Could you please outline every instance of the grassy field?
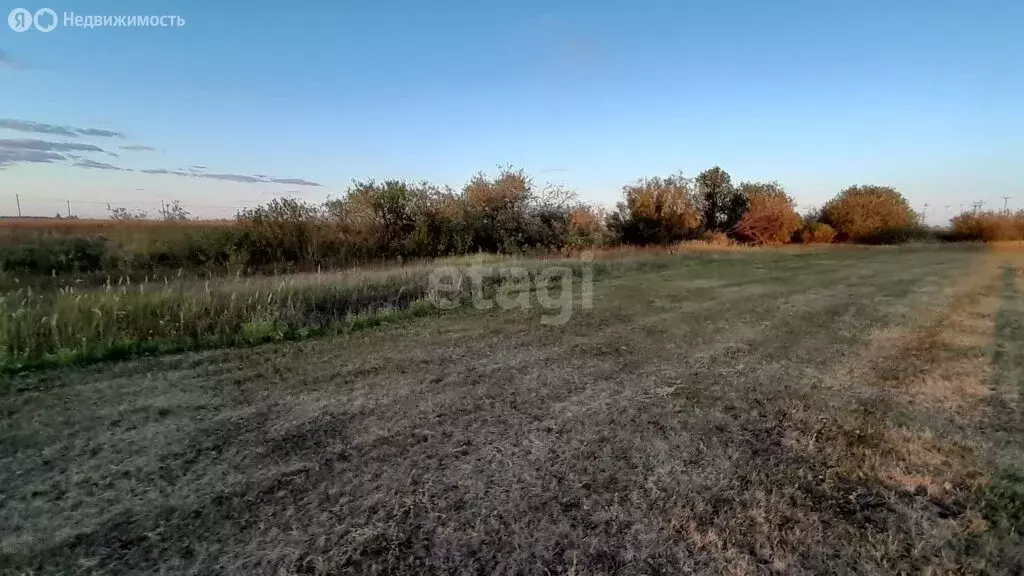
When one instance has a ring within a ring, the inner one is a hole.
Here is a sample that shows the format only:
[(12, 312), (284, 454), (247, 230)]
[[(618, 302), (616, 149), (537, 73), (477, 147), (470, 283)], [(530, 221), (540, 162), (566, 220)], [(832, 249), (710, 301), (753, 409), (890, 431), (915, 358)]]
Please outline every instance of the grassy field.
[(591, 310), (577, 310), (565, 326), (543, 325), (540, 310), (461, 310), (334, 337), (184, 354), (10, 376), (0, 392), (0, 573), (528, 573), (543, 574), (974, 573), (1003, 574), (1024, 572), (1020, 533), (1024, 528), (1024, 424), (1020, 411), (1024, 361), (1024, 302), (1020, 293), (1021, 255), (959, 247), (758, 251), (650, 256), (648, 264), (597, 277)]

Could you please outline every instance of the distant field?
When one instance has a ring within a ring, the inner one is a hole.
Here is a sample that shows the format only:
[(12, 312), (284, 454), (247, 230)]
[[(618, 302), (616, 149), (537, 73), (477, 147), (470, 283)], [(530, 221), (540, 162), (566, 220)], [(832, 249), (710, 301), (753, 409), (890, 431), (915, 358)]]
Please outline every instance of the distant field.
[(577, 310), (562, 327), (540, 323), (542, 311), (460, 310), (334, 337), (45, 371), (8, 377), (0, 393), (0, 572), (59, 573), (626, 573), (1020, 573), (1024, 568), (1019, 539), (1024, 524), (1024, 429), (1020, 403), (1024, 370), (1024, 303), (1019, 288), (1024, 255), (946, 246), (648, 255), (656, 263), (601, 276), (595, 281), (592, 310)]
[(41, 235), (58, 236), (80, 236), (101, 235), (118, 239), (127, 239), (162, 235), (174, 237), (185, 231), (231, 227), (236, 224), (235, 220), (124, 220), (102, 219), (5, 218), (0, 220), (0, 243), (5, 243), (35, 238)]
[(129, 280), (137, 282), (150, 278), (185, 274), (191, 277), (208, 277), (234, 274), (249, 262), (235, 248), (242, 234), (234, 220), (192, 220), (170, 221), (152, 220), (2, 219), (0, 224), (0, 289), (7, 290), (28, 286), (35, 288), (52, 289), (68, 286), (97, 285), (110, 281)]

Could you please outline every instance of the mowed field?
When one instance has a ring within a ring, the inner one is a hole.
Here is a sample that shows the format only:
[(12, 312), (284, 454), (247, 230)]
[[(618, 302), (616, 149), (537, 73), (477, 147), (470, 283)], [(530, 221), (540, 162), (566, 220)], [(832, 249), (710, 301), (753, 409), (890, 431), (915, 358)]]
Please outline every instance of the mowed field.
[(643, 271), (605, 277), (595, 283), (592, 310), (577, 310), (565, 326), (543, 325), (545, 311), (459, 310), (335, 338), (170, 356), (7, 377), (0, 399), (0, 569), (9, 573), (200, 573), (204, 574), (461, 573), (500, 574), (1021, 573), (1024, 569), (1024, 421), (1021, 403), (1024, 333), (1020, 256), (962, 246), (667, 254)]

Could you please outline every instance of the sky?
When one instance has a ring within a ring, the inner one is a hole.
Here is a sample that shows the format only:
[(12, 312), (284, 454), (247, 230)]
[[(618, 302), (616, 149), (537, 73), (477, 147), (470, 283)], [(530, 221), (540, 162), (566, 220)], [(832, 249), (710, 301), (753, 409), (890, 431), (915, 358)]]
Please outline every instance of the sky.
[[(0, 23), (0, 215), (16, 214), (15, 194), (25, 214), (51, 216), (57, 212), (102, 217), (108, 204), (157, 211), (161, 201), (178, 200), (199, 217), (231, 217), (237, 208), (288, 195), (315, 201), (342, 194), (354, 179), (408, 178), (460, 188), (472, 174), (510, 164), (525, 169), (538, 182), (570, 186), (582, 200), (613, 206), (623, 185), (639, 178), (681, 172), (690, 176), (718, 164), (735, 180), (779, 180), (802, 208), (824, 202), (852, 183), (895, 185), (934, 224), (980, 200), (989, 208), (1024, 208), (1024, 3), (1013, 1), (720, 1), (346, 0), (292, 4), (259, 1), (161, 0), (0, 0), (0, 10), (52, 8), (61, 22), (52, 32), (16, 31)], [(63, 26), (64, 16), (181, 16), (183, 26), (82, 28)]]

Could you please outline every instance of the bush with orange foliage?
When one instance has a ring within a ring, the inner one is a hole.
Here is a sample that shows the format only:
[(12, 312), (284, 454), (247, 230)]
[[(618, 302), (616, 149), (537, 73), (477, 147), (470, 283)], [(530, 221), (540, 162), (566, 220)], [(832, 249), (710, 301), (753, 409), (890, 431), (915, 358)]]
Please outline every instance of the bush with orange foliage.
[(605, 216), (600, 209), (594, 206), (582, 204), (571, 209), (569, 213), (569, 233), (567, 243), (567, 247), (571, 249), (594, 247), (609, 243), (608, 231), (605, 225)]
[(917, 216), (907, 201), (897, 190), (888, 186), (866, 185), (855, 185), (844, 190), (826, 204), (822, 209), (821, 220), (835, 229), (839, 241), (873, 242), (882, 237), (889, 231), (907, 230), (919, 226)]
[(790, 241), (793, 234), (801, 225), (800, 216), (796, 213), (794, 200), (788, 196), (780, 184), (776, 182), (744, 182), (739, 187), (742, 194), (747, 198), (748, 208), (733, 230), (740, 240), (755, 244), (783, 244)]
[(624, 243), (645, 245), (669, 243), (698, 236), (701, 224), (701, 215), (697, 198), (692, 182), (679, 173), (663, 178), (645, 178), (623, 188), (625, 200), (619, 203), (616, 211), (609, 216), (608, 226)]
[(964, 213), (953, 218), (951, 222), (951, 235), (953, 239), (961, 241), (979, 241), (990, 242), (1024, 240), (1024, 212), (1008, 213), (999, 213), (992, 211), (976, 213)]

